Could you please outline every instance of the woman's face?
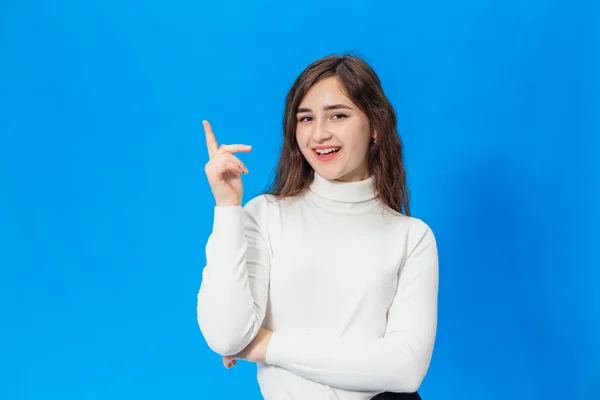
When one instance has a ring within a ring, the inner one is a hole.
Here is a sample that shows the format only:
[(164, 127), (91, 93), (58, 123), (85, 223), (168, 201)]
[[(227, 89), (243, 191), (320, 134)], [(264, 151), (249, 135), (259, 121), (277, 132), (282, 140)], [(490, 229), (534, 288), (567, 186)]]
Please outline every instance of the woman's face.
[(375, 133), (371, 133), (370, 124), (365, 114), (348, 98), (344, 95), (335, 76), (320, 81), (307, 92), (299, 106), (297, 114), (296, 138), (300, 149), (307, 161), (317, 173), (325, 179), (350, 182), (367, 179), (370, 175), (368, 168), (367, 155), (371, 139), (375, 137)]

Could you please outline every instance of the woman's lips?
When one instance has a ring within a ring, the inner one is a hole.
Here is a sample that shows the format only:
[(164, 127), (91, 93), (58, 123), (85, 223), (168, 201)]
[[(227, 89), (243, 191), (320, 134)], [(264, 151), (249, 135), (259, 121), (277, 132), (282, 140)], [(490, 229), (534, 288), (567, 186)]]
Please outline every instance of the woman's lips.
[(314, 152), (318, 160), (322, 161), (324, 162), (333, 160), (341, 151), (341, 147), (339, 147), (337, 151), (331, 151), (327, 153), (322, 154), (318, 154), (317, 149), (313, 149)]

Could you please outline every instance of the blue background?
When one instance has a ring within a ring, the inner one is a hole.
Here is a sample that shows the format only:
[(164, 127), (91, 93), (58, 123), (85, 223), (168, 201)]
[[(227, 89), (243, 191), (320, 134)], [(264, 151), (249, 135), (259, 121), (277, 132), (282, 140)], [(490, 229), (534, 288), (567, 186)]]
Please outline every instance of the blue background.
[(565, 1), (464, 1), (380, 2), (372, 7), (365, 1), (311, 2), (256, 1), (252, 2), (3, 1), (0, 6), (0, 288), (2, 309), (0, 399), (167, 399), (260, 398), (253, 364), (243, 363), (228, 371), (202, 340), (195, 318), (195, 301), (204, 262), (204, 246), (211, 229), (213, 201), (202, 169), (207, 159), (201, 120), (210, 120), (221, 143), (245, 142), (254, 146), (252, 153), (241, 156), (251, 172), (245, 178), (245, 202), (267, 186), (281, 140), (280, 122), (284, 98), (295, 77), (313, 60), (332, 53), (355, 51), (375, 67), (398, 114), (398, 126), (405, 144), (413, 213), (435, 229), (440, 253), (440, 305), (438, 338), (431, 367), (420, 391), (424, 399), (600, 399), (600, 233), (600, 72), (600, 15), (597, 4)]

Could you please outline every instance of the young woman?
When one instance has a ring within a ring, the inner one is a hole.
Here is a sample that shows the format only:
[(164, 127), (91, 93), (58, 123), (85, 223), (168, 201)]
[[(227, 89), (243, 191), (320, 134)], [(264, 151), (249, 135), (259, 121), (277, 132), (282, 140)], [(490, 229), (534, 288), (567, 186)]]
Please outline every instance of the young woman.
[(210, 159), (204, 168), (215, 200), (213, 229), (206, 246), (207, 261), (198, 295), (197, 312), (199, 327), (210, 348), (223, 356), (224, 365), (229, 369), (239, 358), (257, 363), (257, 377), (263, 397), (268, 400), (329, 399), (351, 400), (420, 398), (417, 391), (429, 367), (437, 328), (438, 268), (437, 248), (433, 232), (423, 221), (411, 216), (401, 142), (396, 130), (396, 116), (373, 69), (360, 58), (348, 55), (323, 57), (306, 68), (293, 85), (287, 97), (283, 121), (284, 141), (271, 190), (252, 199), (242, 208), (242, 175), (249, 171), (234, 153), (251, 151), (250, 145), (219, 145), (208, 121), (203, 121)]

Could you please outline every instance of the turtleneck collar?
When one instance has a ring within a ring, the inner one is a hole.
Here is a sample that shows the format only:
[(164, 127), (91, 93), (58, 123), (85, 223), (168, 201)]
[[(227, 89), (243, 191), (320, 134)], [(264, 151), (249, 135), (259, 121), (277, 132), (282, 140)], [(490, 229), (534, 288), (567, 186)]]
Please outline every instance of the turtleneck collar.
[(355, 182), (343, 182), (327, 180), (315, 172), (314, 178), (309, 187), (312, 192), (322, 197), (336, 202), (349, 203), (356, 203), (368, 201), (376, 198), (376, 192), (374, 186), (374, 179), (372, 176), (364, 180)]

